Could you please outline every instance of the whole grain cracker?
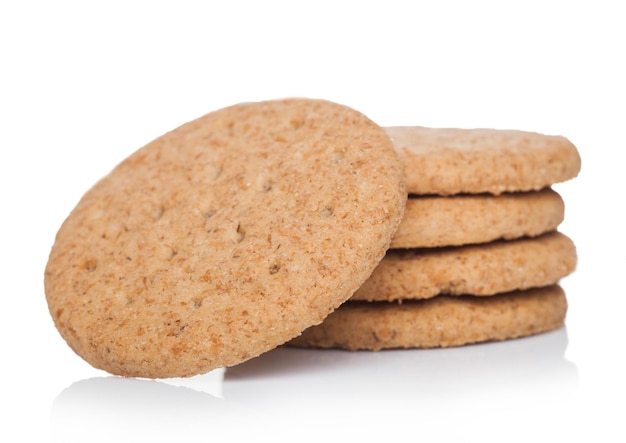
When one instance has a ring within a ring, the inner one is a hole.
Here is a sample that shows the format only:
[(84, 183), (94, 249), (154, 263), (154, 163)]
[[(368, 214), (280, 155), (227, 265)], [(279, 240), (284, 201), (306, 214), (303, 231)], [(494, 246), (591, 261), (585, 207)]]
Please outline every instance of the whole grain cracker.
[(441, 296), (426, 300), (415, 300), (402, 302), (358, 302), (348, 301), (326, 318), (322, 324), (309, 328), (300, 336), (289, 342), (289, 346), (309, 348), (337, 348), (349, 350), (377, 350), (395, 348), (426, 348), (459, 346), (474, 343), (512, 339), (554, 330), (563, 326), (567, 308), (565, 293), (559, 285), (553, 285), (524, 291), (515, 291), (490, 297), (463, 296), (459, 297)]
[(45, 290), (49, 309), (56, 327), (72, 349), (92, 365), (117, 375), (156, 378), (189, 376), (242, 362), (286, 342), (306, 328), (320, 322), (359, 287), (382, 258), (401, 219), (407, 196), (401, 163), (385, 131), (354, 109), (326, 101), (298, 98), (235, 105), (200, 117), (158, 138), (128, 157), (84, 195), (58, 231), (45, 272)]
[(386, 127), (398, 151), (405, 168), (408, 192), (412, 194), (425, 194), (448, 195), (463, 193), (486, 193), (499, 194), (504, 192), (536, 190), (574, 178), (580, 170), (581, 160), (576, 147), (564, 137), (514, 130), (442, 128), (431, 128), (415, 126)]
[(449, 196), (414, 196), (408, 199), (404, 217), (392, 240), (391, 248), (415, 248), (449, 246), (489, 242), (494, 240), (536, 236), (556, 229), (564, 219), (564, 203), (560, 195), (549, 187), (543, 190), (495, 195), (484, 194), (472, 195), (468, 194)]
[(502, 292), (554, 284), (574, 271), (577, 263), (576, 249), (572, 239), (559, 232), (551, 232), (538, 237), (498, 241), (483, 244), (443, 248), (404, 250), (390, 250), (366, 282), (356, 291), (350, 300), (365, 300), (369, 301), (419, 299), (431, 298), (440, 294), (488, 296)]

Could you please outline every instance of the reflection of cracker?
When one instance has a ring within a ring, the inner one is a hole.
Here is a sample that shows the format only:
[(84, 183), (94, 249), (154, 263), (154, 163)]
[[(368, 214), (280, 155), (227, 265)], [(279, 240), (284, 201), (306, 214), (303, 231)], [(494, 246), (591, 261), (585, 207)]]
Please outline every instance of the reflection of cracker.
[(450, 246), (477, 243), (483, 243), (498, 239), (511, 239), (527, 236), (534, 236), (555, 230), (564, 218), (564, 204), (559, 194), (549, 188), (539, 191), (516, 193), (506, 193), (495, 196), (487, 194), (450, 196), (422, 196), (408, 199), (404, 218), (395, 234), (391, 244), (391, 248), (408, 248)]
[(293, 346), (305, 347), (377, 350), (388, 348), (422, 348), (447, 347), (487, 341), (503, 340), (527, 336), (560, 328), (564, 323), (567, 307), (564, 291), (557, 285), (507, 293), (489, 297), (463, 296), (459, 297), (441, 296), (426, 300), (395, 302), (346, 302), (334, 312), (321, 324), (308, 329), (300, 336), (288, 343)]
[(407, 189), (409, 193), (447, 195), (461, 193), (481, 193), (486, 192), (496, 194), (509, 191), (537, 190), (575, 177), (580, 169), (581, 161), (577, 148), (564, 137), (510, 130), (479, 129), (431, 128), (417, 127), (390, 127), (386, 129), (393, 141), (404, 165), (407, 179)]
[(352, 300), (384, 300), (429, 298), (441, 294), (468, 294), (484, 296), (520, 289), (555, 284), (560, 279), (570, 274), (575, 268), (577, 260), (575, 247), (571, 239), (561, 233), (553, 232), (535, 238), (493, 242), (477, 245), (456, 247), (412, 250), (390, 250), (362, 287), (353, 295)]
[(287, 341), (311, 325), (319, 323), (361, 285), (382, 258), (403, 215), (407, 196), (401, 164), (385, 131), (355, 110), (325, 101), (294, 99), (237, 105), (206, 115), (162, 136), (130, 156), (85, 195), (59, 231), (45, 272), (45, 288), (50, 311), (59, 331), (73, 349), (95, 367), (126, 376), (153, 377), (185, 377), (244, 361)]

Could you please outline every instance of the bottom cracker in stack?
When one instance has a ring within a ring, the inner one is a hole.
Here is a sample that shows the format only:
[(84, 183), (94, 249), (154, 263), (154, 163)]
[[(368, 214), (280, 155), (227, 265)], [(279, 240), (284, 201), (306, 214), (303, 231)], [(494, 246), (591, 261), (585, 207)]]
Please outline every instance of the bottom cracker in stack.
[(440, 296), (426, 300), (398, 302), (347, 302), (325, 319), (322, 324), (308, 329), (300, 336), (290, 342), (290, 346), (307, 347), (380, 350), (387, 348), (426, 348), (455, 346), (493, 340), (502, 340), (525, 336), (556, 329), (562, 326), (567, 307), (564, 291), (557, 285), (521, 291), (515, 291), (486, 298), (475, 297), (470, 295), (458, 296)]
[(573, 272), (577, 261), (575, 245), (571, 239), (556, 230), (564, 217), (564, 201), (550, 186), (574, 178), (580, 170), (580, 157), (575, 147), (565, 138), (518, 131), (443, 129), (412, 127), (386, 128), (404, 164), (409, 196), (404, 218), (393, 239), (390, 250), (368, 280), (350, 299), (318, 325), (310, 328), (289, 342), (289, 346), (304, 347), (381, 350), (387, 348), (426, 348), (456, 346), (487, 341), (512, 339), (557, 329), (563, 326), (567, 310), (567, 300), (558, 280)]

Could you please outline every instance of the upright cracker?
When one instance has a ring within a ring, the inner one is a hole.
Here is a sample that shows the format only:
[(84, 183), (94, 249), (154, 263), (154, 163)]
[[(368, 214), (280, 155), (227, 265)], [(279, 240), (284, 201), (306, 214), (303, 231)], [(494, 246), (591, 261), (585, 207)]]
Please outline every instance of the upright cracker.
[(443, 248), (389, 251), (367, 281), (356, 291), (350, 300), (365, 300), (370, 301), (416, 299), (431, 298), (440, 294), (489, 296), (498, 293), (554, 284), (574, 271), (577, 261), (576, 249), (572, 240), (562, 233), (554, 232), (537, 237), (464, 246)]
[(329, 316), (322, 324), (309, 328), (300, 336), (289, 342), (289, 346), (312, 348), (339, 348), (349, 350), (377, 350), (393, 348), (426, 348), (459, 346), (473, 343), (511, 339), (554, 330), (563, 326), (567, 309), (565, 293), (559, 285), (553, 285), (524, 291), (515, 291), (486, 298), (467, 296), (459, 297), (441, 296), (426, 300), (406, 301), (402, 303), (392, 302), (347, 302)]
[(385, 131), (354, 109), (322, 100), (288, 99), (235, 105), (206, 115), (163, 135), (131, 155), (86, 193), (58, 231), (45, 272), (45, 290), (50, 312), (59, 331), (74, 351), (94, 366), (117, 375), (157, 378), (190, 376), (245, 361), (291, 339), (307, 327), (319, 323), (359, 287), (382, 258), (403, 215), (407, 195), (401, 163)]
[(407, 127), (387, 127), (386, 129), (398, 151), (405, 168), (408, 192), (412, 194), (427, 194), (448, 195), (462, 193), (486, 193), (499, 194), (503, 192), (537, 190), (575, 177), (580, 170), (581, 160), (576, 148), (567, 138), (513, 130)]
[(448, 196), (415, 196), (408, 199), (404, 217), (392, 240), (391, 248), (423, 248), (483, 243), (499, 239), (512, 239), (528, 236), (535, 236), (555, 230), (564, 219), (564, 203), (560, 195), (549, 187), (543, 190), (495, 195), (483, 194), (474, 195), (468, 194)]

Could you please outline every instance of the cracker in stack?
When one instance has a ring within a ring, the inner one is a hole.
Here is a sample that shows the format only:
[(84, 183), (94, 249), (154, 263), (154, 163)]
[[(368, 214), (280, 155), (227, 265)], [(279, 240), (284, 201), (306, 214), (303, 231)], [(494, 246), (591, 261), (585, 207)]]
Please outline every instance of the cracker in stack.
[(302, 335), (289, 342), (289, 346), (323, 348), (364, 349), (448, 347), (487, 341), (512, 339), (557, 329), (563, 326), (567, 309), (565, 293), (557, 283), (575, 269), (577, 259), (574, 242), (557, 229), (564, 217), (564, 202), (551, 186), (574, 178), (580, 170), (580, 157), (574, 145), (565, 138), (521, 131), (486, 129), (455, 129), (412, 127), (388, 127), (387, 130), (403, 162), (409, 196), (404, 217), (392, 240), (391, 248), (367, 281), (351, 297), (320, 324), (304, 331)]

